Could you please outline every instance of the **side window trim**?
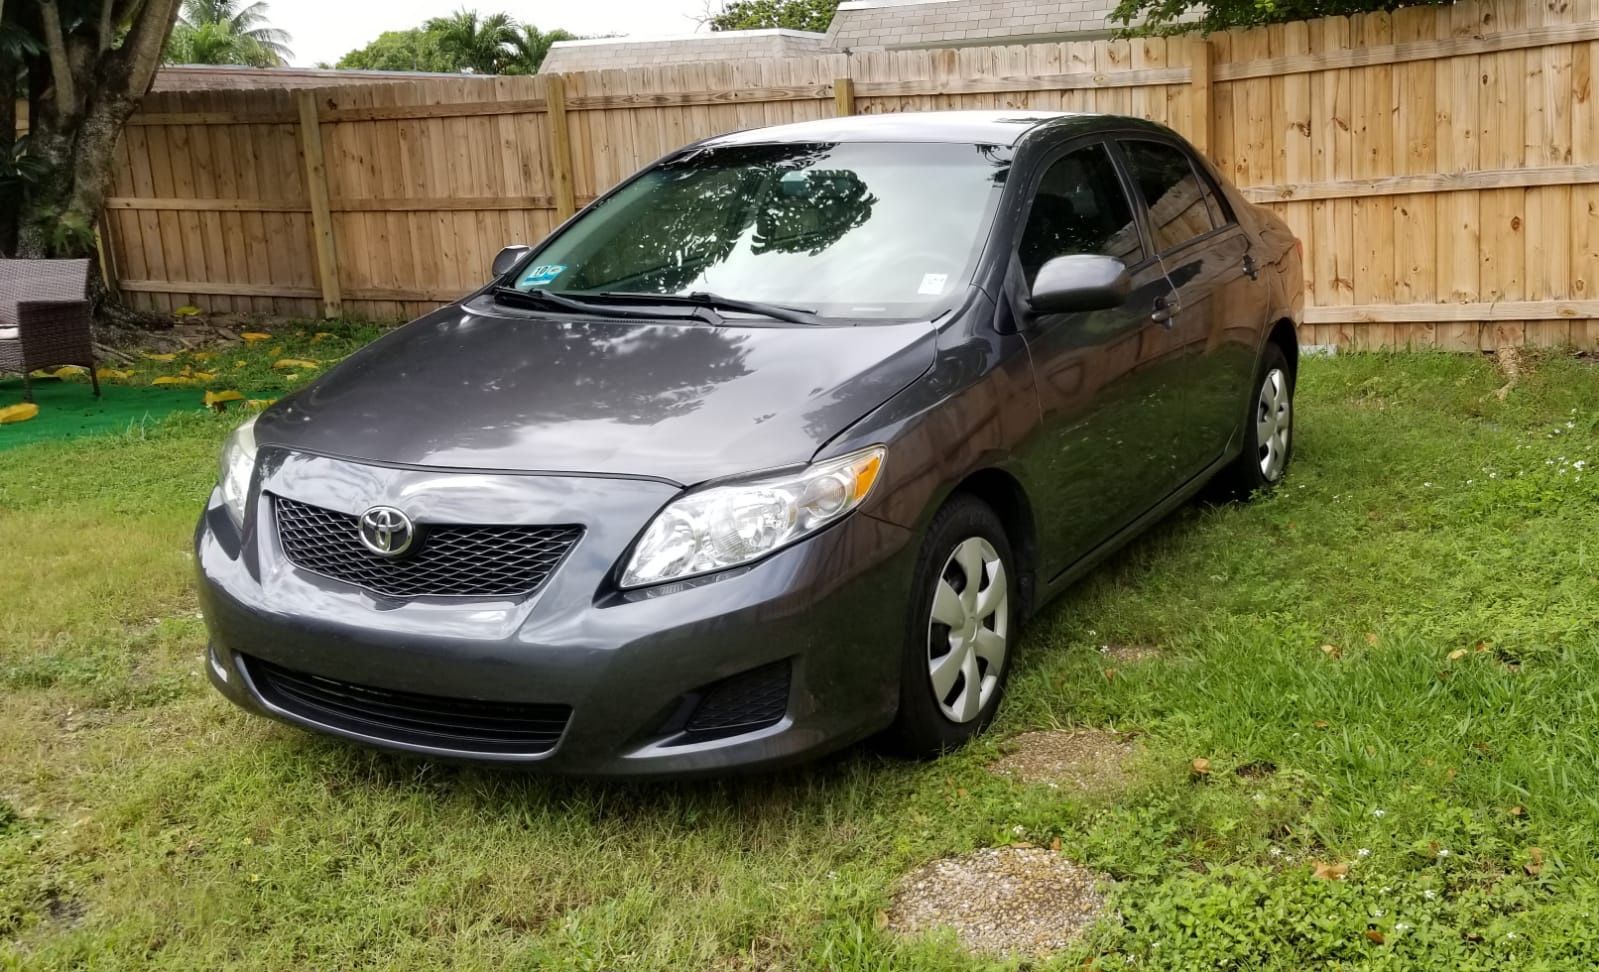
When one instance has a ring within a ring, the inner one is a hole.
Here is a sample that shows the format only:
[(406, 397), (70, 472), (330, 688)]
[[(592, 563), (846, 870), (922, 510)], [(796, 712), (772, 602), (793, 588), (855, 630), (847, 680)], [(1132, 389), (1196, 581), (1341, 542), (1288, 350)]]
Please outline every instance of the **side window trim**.
[(1029, 177), (1025, 193), (1024, 206), (1016, 222), (1010, 248), (1010, 259), (1019, 265), (1020, 251), (1027, 225), (1043, 181), (1054, 165), (1072, 153), (1098, 145), (1104, 148), (1118, 176), (1120, 187), (1132, 213), (1138, 231), (1143, 259), (1127, 267), (1131, 274), (1159, 263), (1143, 212), (1141, 197), (1121, 162), (1119, 148), (1111, 136), (1095, 133), (1074, 138), (1050, 150), (1045, 154)]
[[(1176, 150), (1184, 156), (1202, 188), (1208, 186), (1228, 217), (1228, 222), (1186, 240), (1158, 254), (1162, 258), (1180, 253), (1197, 244), (1214, 240), (1234, 230), (1242, 231), (1242, 226), (1225, 197), (1203, 166), (1197, 164), (1190, 151), (1185, 145), (1154, 133), (1135, 132), (1114, 135), (1115, 154), (1124, 172), (1124, 178), (1132, 183), (1141, 216), (1148, 220), (1148, 205), (1132, 174), (1131, 160), (1126, 156), (1125, 143), (1139, 141), (1159, 144)], [(1153, 227), (1148, 227), (1149, 239), (1153, 242)]]

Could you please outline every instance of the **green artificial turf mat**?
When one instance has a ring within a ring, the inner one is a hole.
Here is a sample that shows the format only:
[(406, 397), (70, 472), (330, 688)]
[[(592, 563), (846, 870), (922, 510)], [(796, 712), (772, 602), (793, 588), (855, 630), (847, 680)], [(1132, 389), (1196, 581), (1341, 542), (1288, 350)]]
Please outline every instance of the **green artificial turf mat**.
[[(122, 431), (162, 419), (173, 413), (203, 409), (203, 389), (196, 387), (137, 387), (101, 382), (101, 398), (95, 398), (87, 379), (66, 381), (53, 378), (36, 378), (33, 382), (33, 400), (40, 407), (37, 416), (29, 420), (0, 426), (0, 451), (44, 440), (65, 440), (91, 435)], [(0, 408), (23, 402), (23, 381), (17, 378), (0, 381)]]

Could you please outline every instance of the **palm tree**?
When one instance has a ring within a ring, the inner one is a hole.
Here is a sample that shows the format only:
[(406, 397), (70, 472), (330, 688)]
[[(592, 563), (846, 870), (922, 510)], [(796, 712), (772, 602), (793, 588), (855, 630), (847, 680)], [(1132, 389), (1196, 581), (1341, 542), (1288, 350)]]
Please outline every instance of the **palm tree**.
[(265, 2), (241, 0), (183, 0), (180, 17), (173, 30), (166, 52), (168, 63), (207, 64), (241, 64), (264, 67), (285, 65), (293, 55), (287, 44), (292, 39), (286, 32), (270, 26), (267, 20), (268, 6)]
[(519, 41), (518, 23), (507, 13), (498, 13), (480, 17), (475, 11), (463, 9), (448, 17), (429, 19), (423, 28), (435, 36), (437, 49), (459, 69), (481, 74), (496, 74), (502, 71), (511, 57), (510, 48)]
[(523, 24), (519, 33), (511, 41), (511, 53), (505, 65), (505, 73), (530, 75), (537, 73), (551, 46), (558, 41), (577, 39), (577, 36), (563, 29), (558, 28), (545, 32), (530, 24)]

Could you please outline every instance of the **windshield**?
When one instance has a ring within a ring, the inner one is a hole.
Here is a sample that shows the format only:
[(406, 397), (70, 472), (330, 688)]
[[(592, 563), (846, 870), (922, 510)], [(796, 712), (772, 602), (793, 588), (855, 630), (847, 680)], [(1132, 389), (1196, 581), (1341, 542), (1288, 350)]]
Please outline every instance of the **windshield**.
[(517, 275), (515, 285), (520, 290), (541, 289), (576, 297), (607, 292), (664, 294), (713, 293), (723, 297), (803, 308), (827, 317), (900, 318), (928, 316), (944, 308), (968, 283), (1009, 165), (1009, 153), (993, 146), (939, 143), (744, 144), (692, 151), (648, 171), (600, 203), (539, 249)]

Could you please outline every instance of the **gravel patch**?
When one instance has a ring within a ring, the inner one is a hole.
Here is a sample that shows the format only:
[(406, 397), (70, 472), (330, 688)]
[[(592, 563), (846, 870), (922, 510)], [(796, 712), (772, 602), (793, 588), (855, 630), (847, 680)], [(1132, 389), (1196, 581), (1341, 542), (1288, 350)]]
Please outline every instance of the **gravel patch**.
[(1081, 790), (1101, 791), (1123, 789), (1131, 780), (1127, 765), (1137, 751), (1137, 744), (1131, 737), (1110, 731), (1090, 730), (1037, 731), (1023, 734), (1006, 741), (1001, 748), (1004, 755), (989, 767), (991, 772), (1027, 783), (1074, 787)]
[(901, 934), (917, 934), (944, 927), (952, 929), (963, 948), (1000, 957), (1011, 955), (1042, 957), (1069, 946), (1100, 918), (1106, 902), (1097, 887), (1106, 876), (1072, 863), (1053, 851), (1035, 848), (994, 848), (932, 862), (905, 877), (888, 913), (888, 928)]

